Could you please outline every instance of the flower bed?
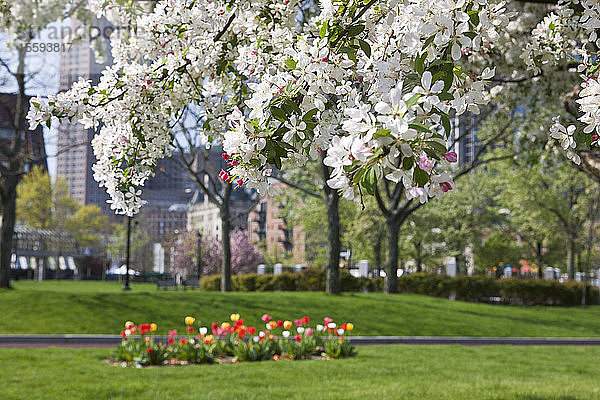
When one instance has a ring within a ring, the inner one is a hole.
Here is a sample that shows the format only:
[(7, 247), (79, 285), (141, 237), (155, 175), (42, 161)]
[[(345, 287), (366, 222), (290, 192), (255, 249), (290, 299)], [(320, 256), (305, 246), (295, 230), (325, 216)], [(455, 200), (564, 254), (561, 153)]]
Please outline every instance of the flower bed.
[(353, 330), (353, 324), (349, 322), (338, 325), (330, 318), (325, 317), (322, 324), (310, 325), (310, 319), (306, 317), (294, 320), (275, 320), (267, 313), (261, 317), (266, 326), (260, 330), (255, 327), (245, 325), (239, 314), (231, 314), (230, 321), (219, 323), (213, 322), (210, 328), (203, 326), (197, 326), (195, 318), (188, 316), (184, 320), (186, 326), (184, 335), (178, 335), (177, 330), (169, 330), (166, 339), (157, 335), (158, 327), (155, 323), (136, 324), (130, 321), (125, 323), (125, 328), (121, 333), (123, 339), (116, 349), (115, 360), (109, 363), (117, 365), (143, 367), (147, 366), (225, 363), (235, 363), (249, 361), (316, 359), (315, 358), (331, 359), (355, 356), (357, 352), (345, 333)]

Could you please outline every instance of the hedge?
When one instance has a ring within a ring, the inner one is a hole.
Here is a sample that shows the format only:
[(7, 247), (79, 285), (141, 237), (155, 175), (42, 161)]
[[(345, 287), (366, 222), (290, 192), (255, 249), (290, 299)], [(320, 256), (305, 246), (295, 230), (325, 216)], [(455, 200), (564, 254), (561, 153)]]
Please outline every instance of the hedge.
[[(398, 292), (403, 293), (414, 293), (446, 298), (452, 297), (458, 300), (473, 302), (495, 302), (509, 304), (542, 305), (555, 305), (570, 306), (581, 304), (582, 284), (577, 282), (560, 283), (556, 281), (540, 280), (503, 279), (499, 280), (485, 276), (452, 276), (417, 273), (403, 276), (398, 279)], [(278, 275), (267, 274), (261, 275), (254, 274), (236, 275), (232, 277), (232, 287), (234, 291), (325, 291), (325, 270), (316, 268), (308, 268), (299, 273), (284, 272)], [(381, 292), (383, 287), (383, 278), (357, 278), (351, 275), (348, 270), (340, 269), (340, 285), (343, 292)], [(220, 290), (220, 275), (212, 275), (201, 279), (202, 290)], [(586, 300), (587, 304), (599, 304), (599, 288), (588, 285)]]

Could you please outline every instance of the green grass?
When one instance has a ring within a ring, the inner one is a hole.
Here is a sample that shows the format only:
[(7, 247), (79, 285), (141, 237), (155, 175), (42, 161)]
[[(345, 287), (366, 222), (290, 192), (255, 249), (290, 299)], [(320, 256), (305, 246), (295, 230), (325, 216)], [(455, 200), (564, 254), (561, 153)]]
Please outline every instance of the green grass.
[(183, 318), (187, 315), (195, 316), (202, 323), (225, 320), (233, 312), (240, 313), (248, 323), (262, 326), (259, 317), (266, 312), (278, 319), (295, 318), (306, 315), (314, 319), (329, 316), (340, 322), (352, 321), (356, 328), (353, 334), (362, 335), (500, 336), (593, 337), (600, 336), (600, 308), (530, 307), (477, 304), (409, 294), (395, 295), (353, 293), (335, 297), (315, 292), (279, 292), (229, 293), (190, 291), (157, 292), (154, 284), (133, 284), (131, 292), (122, 292), (120, 283), (58, 281), (54, 282), (19, 281), (14, 284), (15, 290), (0, 290), (0, 333), (118, 333), (127, 319), (138, 323), (155, 322), (159, 324), (159, 334), (171, 328), (183, 328)]
[(600, 353), (599, 347), (520, 347), (401, 346), (377, 346), (360, 348), (357, 358), (347, 360), (244, 363), (238, 365), (170, 367), (139, 369), (108, 366), (99, 360), (110, 357), (111, 349), (0, 349), (0, 368), (2, 399), (95, 399), (162, 399), (242, 399), (246, 400), (295, 399), (366, 399), (505, 400), (600, 400), (600, 381), (597, 370)]

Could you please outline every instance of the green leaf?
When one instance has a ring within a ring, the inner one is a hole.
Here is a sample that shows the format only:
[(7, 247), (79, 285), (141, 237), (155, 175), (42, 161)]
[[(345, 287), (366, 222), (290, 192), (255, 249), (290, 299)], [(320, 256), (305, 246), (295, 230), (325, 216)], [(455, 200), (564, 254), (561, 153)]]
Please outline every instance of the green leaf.
[(348, 36), (351, 37), (357, 36), (359, 34), (364, 31), (365, 27), (365, 26), (361, 24), (359, 25), (355, 25), (348, 28)]
[(478, 17), (479, 11), (480, 10), (472, 10), (468, 12), (471, 22), (476, 26), (478, 26), (480, 21), (479, 20), (479, 15)]
[(414, 170), (413, 175), (413, 179), (419, 186), (423, 187), (429, 180), (429, 174), (417, 166)]
[(353, 182), (354, 184), (358, 184), (364, 176), (365, 170), (364, 168), (360, 168), (354, 173), (353, 178)]
[(324, 38), (326, 36), (327, 32), (328, 25), (327, 21), (324, 21), (321, 26), (320, 31), (319, 29), (319, 34), (320, 38)]
[(314, 108), (310, 110), (306, 112), (306, 113), (302, 118), (302, 120), (306, 122), (310, 120), (315, 116), (318, 111), (318, 109), (316, 108)]
[(415, 105), (418, 101), (418, 100), (421, 96), (421, 94), (414, 94), (406, 103), (407, 108), (409, 109)]
[(443, 114), (440, 114), (442, 125), (445, 131), (447, 136), (449, 136), (451, 133), (451, 126), (449, 118), (446, 114), (442, 113)]
[(423, 75), (424, 71), (424, 65), (425, 57), (427, 53), (425, 53), (421, 56), (419, 56), (415, 58), (415, 69), (421, 77)]
[(366, 190), (368, 194), (373, 195), (375, 194), (376, 187), (377, 185), (377, 181), (375, 169), (372, 167), (365, 171), (364, 175), (361, 181), (361, 186)]
[(446, 101), (454, 100), (454, 96), (450, 93), (446, 92), (441, 92), (443, 93), (438, 94), (438, 98), (441, 100)]
[(368, 58), (369, 57), (371, 56), (371, 48), (369, 44), (365, 41), (361, 39), (360, 41), (359, 39), (359, 44), (362, 50)]
[(292, 70), (296, 69), (297, 62), (294, 59), (290, 58), (288, 59), (286, 59), (284, 63), (285, 63), (286, 67)]
[(427, 126), (421, 123), (411, 123), (410, 125), (409, 123), (409, 128), (411, 128), (421, 132), (425, 132), (430, 133), (431, 131)]
[(286, 114), (282, 109), (275, 106), (271, 106), (270, 109), (272, 116), (276, 119), (282, 122), (288, 121), (287, 120), (287, 116)]
[(301, 111), (302, 112), (299, 107), (293, 100), (289, 99), (288, 99), (283, 103), (285, 104), (290, 108), (292, 112), (296, 113), (297, 115), (301, 115)]
[(426, 145), (434, 149), (436, 152), (441, 153), (446, 153), (447, 151), (447, 149), (445, 145), (437, 141), (425, 141)]
[(387, 136), (390, 136), (391, 130), (389, 129), (380, 129), (376, 131), (373, 137), (375, 138)]
[(414, 158), (412, 157), (404, 157), (402, 161), (402, 168), (405, 170), (409, 170), (413, 167), (414, 163)]
[(423, 50), (427, 48), (433, 41), (435, 39), (435, 35), (432, 35), (425, 41), (423, 46), (422, 48)]

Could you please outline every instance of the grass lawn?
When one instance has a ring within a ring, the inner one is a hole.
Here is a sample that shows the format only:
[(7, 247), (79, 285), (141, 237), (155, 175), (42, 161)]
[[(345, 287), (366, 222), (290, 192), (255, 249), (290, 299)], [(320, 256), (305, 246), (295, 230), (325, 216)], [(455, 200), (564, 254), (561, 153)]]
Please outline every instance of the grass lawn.
[(307, 315), (313, 319), (329, 316), (339, 322), (350, 321), (355, 324), (354, 335), (511, 336), (562, 336), (589, 337), (600, 336), (600, 307), (530, 307), (477, 304), (411, 294), (396, 295), (349, 293), (337, 297), (315, 292), (275, 292), (229, 293), (190, 291), (157, 291), (154, 284), (133, 284), (131, 292), (122, 292), (120, 283), (75, 281), (20, 281), (14, 283), (15, 290), (0, 290), (0, 333), (118, 333), (127, 319), (137, 323), (156, 322), (159, 326), (159, 334), (173, 328), (182, 329), (184, 316), (191, 315), (203, 323), (226, 320), (232, 312), (240, 313), (248, 323), (263, 327), (259, 317), (266, 312), (278, 319), (295, 318)]
[(111, 349), (0, 349), (0, 368), (2, 399), (128, 399), (178, 399), (261, 399), (359, 399), (512, 400), (600, 400), (600, 375), (597, 370), (600, 353), (599, 347), (510, 347), (412, 346), (396, 346), (359, 347), (359, 355), (353, 359), (329, 361), (317, 361), (242, 363), (238, 365), (170, 367), (138, 369), (108, 366), (99, 360), (110, 357)]

